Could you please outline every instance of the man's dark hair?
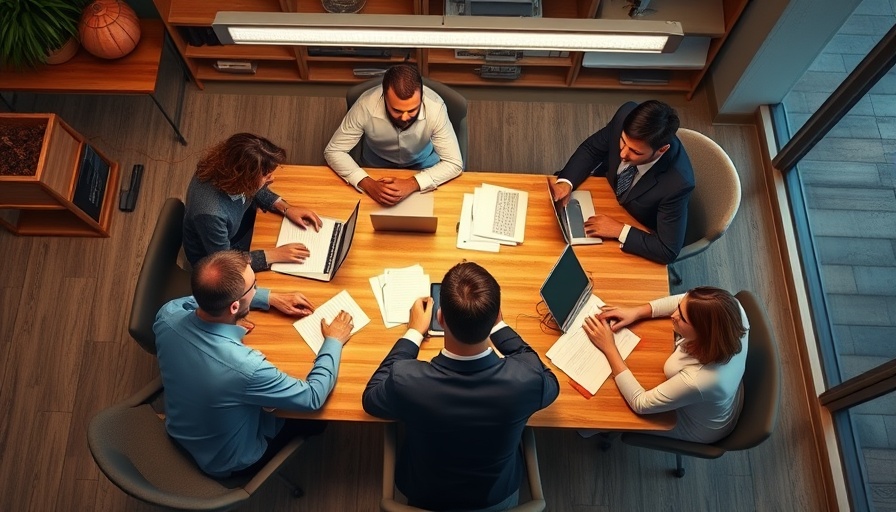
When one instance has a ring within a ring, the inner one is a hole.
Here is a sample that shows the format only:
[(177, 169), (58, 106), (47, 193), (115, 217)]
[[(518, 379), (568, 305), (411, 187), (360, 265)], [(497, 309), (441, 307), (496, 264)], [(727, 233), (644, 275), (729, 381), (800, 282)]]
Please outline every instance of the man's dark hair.
[(453, 336), (460, 342), (472, 345), (485, 340), (494, 326), (500, 311), (500, 287), (492, 275), (482, 267), (473, 262), (464, 262), (456, 265), (447, 272), (442, 282), (440, 294), (440, 305), (444, 321)]
[(212, 316), (218, 316), (224, 314), (233, 302), (240, 299), (246, 288), (243, 273), (250, 261), (249, 253), (235, 250), (227, 250), (213, 253), (205, 257), (196, 264), (191, 275), (191, 286), (194, 298), (201, 309)]
[(680, 125), (680, 121), (676, 111), (668, 104), (655, 100), (650, 100), (640, 104), (631, 111), (625, 119), (623, 125), (623, 131), (630, 138), (647, 143), (655, 151), (671, 142)]
[(418, 69), (414, 66), (406, 64), (401, 64), (390, 67), (384, 74), (382, 83), (384, 94), (386, 90), (391, 89), (399, 99), (406, 100), (411, 98), (415, 92), (420, 91), (422, 96), (422, 77)]

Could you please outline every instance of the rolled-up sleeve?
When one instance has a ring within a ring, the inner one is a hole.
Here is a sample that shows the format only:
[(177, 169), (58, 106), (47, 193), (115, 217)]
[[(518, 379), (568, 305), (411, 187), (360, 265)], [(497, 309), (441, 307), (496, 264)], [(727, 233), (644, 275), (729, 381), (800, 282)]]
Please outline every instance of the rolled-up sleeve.
[(357, 186), (364, 178), (368, 177), (368, 173), (361, 168), (348, 153), (357, 145), (364, 133), (364, 128), (370, 115), (364, 103), (360, 101), (355, 103), (346, 115), (329, 142), (324, 151), (324, 156), (327, 163), (342, 179), (360, 191)]

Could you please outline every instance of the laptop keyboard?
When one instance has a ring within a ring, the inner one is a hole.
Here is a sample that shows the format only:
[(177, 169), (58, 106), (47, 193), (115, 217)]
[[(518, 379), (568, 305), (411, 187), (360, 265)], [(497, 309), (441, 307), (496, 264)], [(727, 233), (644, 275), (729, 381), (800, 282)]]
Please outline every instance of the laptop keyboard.
[(514, 236), (517, 217), (518, 205), (520, 194), (512, 192), (498, 191), (494, 217), (493, 230), (494, 233), (505, 236)]

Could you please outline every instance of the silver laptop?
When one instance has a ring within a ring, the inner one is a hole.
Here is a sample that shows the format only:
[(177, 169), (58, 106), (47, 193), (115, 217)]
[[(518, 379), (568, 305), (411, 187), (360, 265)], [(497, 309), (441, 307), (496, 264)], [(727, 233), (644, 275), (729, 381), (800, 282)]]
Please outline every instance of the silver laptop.
[(549, 197), (553, 205), (554, 211), (564, 239), (568, 245), (588, 245), (601, 244), (603, 239), (595, 237), (588, 237), (585, 232), (584, 222), (594, 214), (594, 207), (590, 192), (586, 191), (573, 191), (569, 201), (565, 207), (560, 201), (553, 201), (552, 182), (550, 176), (547, 180)]
[(371, 213), (370, 217), (374, 230), (379, 231), (413, 232), (428, 233), (435, 233), (438, 225), (438, 217), (432, 216), (413, 216)]
[(414, 192), (396, 205), (371, 212), (370, 216), (374, 231), (384, 231), (435, 233), (438, 225), (438, 219), (434, 214), (434, 194)]

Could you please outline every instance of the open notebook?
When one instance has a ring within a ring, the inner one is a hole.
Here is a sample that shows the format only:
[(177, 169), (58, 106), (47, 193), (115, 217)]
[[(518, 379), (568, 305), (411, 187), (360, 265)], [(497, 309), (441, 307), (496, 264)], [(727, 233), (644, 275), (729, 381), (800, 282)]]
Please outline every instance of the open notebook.
[(281, 273), (323, 281), (331, 281), (346, 258), (350, 248), (354, 233), (360, 205), (359, 200), (348, 219), (343, 222), (336, 219), (321, 217), (322, 225), (321, 229), (317, 232), (310, 228), (302, 229), (284, 217), (277, 242), (277, 247), (289, 243), (302, 243), (309, 249), (310, 255), (303, 263), (276, 263), (271, 266), (272, 270)]

